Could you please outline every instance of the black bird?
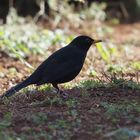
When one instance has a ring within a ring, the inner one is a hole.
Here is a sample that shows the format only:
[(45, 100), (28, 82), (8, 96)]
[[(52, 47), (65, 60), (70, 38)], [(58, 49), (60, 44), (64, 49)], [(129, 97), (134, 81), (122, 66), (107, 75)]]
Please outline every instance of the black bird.
[(72, 42), (66, 46), (60, 49), (55, 52), (44, 61), (29, 77), (22, 82), (8, 90), (3, 96), (9, 97), (11, 96), (18, 91), (32, 84), (34, 84), (37, 86), (48, 83), (51, 83), (53, 86), (55, 88), (60, 92), (58, 85), (58, 84), (68, 82), (74, 79), (79, 73), (83, 66), (85, 58), (86, 58), (87, 52), (92, 44), (95, 43), (101, 42), (101, 40), (95, 40), (87, 36), (81, 35), (72, 40)]

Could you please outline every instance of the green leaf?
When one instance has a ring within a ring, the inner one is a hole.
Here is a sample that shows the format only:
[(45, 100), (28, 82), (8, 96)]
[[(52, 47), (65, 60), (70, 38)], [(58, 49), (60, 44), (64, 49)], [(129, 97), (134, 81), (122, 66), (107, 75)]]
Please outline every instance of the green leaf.
[(96, 46), (103, 60), (107, 63), (111, 63), (111, 57), (109, 52), (107, 48), (101, 43), (96, 43)]

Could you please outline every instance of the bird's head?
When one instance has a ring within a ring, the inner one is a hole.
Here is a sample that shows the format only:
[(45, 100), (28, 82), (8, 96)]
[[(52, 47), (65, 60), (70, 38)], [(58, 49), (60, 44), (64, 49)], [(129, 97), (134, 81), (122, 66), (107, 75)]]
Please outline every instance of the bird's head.
[(73, 39), (71, 43), (73, 47), (74, 46), (77, 47), (83, 50), (88, 51), (88, 49), (89, 49), (91, 45), (102, 41), (100, 40), (95, 40), (91, 38), (88, 36), (80, 35), (82, 36), (79, 36)]

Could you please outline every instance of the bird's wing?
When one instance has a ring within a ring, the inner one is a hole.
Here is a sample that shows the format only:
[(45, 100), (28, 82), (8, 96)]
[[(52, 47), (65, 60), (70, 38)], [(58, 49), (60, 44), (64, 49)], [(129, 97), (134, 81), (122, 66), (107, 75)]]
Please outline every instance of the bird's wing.
[(78, 55), (73, 48), (65, 47), (56, 52), (52, 55), (39, 66), (36, 73), (40, 73), (40, 77), (38, 81), (38, 84), (51, 83), (61, 83), (69, 81), (73, 79), (80, 71), (83, 65), (83, 64), (85, 57), (79, 53)]
[(70, 61), (65, 62), (67, 61), (60, 63), (55, 63), (53, 67), (51, 68), (53, 69), (48, 69), (47, 72), (48, 77), (44, 77), (46, 76), (44, 72), (44, 74), (43, 78), (45, 82), (46, 78), (49, 79), (50, 84), (51, 83), (61, 83), (69, 81), (73, 79), (80, 71), (82, 67), (82, 65), (80, 62), (79, 64), (75, 63), (75, 61), (68, 60)]

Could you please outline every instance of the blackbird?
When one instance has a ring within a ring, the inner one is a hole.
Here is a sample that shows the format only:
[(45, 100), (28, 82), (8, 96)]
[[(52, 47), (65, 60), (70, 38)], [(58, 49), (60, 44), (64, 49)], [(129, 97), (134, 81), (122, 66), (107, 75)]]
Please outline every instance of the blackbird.
[(3, 94), (3, 98), (4, 96), (9, 97), (11, 96), (18, 91), (30, 85), (34, 84), (37, 86), (50, 83), (54, 86), (53, 87), (57, 89), (57, 93), (62, 93), (61, 89), (60, 91), (58, 85), (58, 84), (68, 82), (72, 80), (78, 75), (82, 68), (88, 51), (91, 45), (102, 41), (100, 40), (95, 40), (87, 36), (81, 35), (72, 40), (72, 42), (66, 46), (60, 49), (55, 52), (44, 61), (29, 77), (22, 82), (13, 87), (5, 93)]

